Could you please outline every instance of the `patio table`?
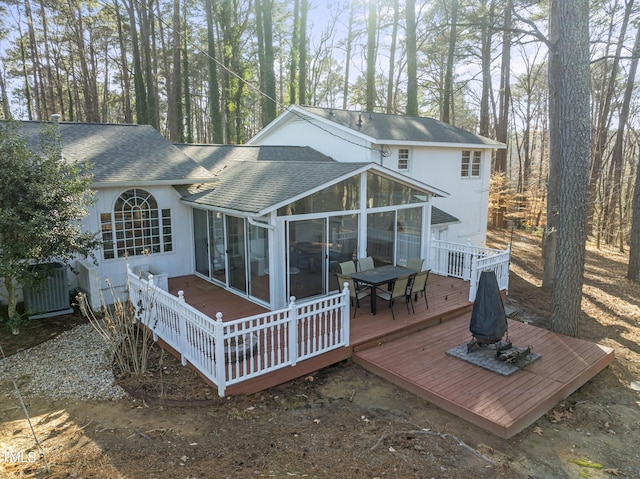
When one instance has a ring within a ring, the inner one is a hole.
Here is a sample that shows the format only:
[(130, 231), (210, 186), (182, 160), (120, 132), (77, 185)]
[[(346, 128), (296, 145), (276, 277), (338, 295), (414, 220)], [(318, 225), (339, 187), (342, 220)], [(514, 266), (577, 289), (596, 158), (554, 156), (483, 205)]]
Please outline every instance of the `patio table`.
[(371, 312), (374, 316), (376, 313), (376, 290), (378, 286), (392, 283), (398, 278), (415, 273), (418, 271), (401, 266), (385, 265), (365, 271), (359, 271), (350, 275), (352, 279), (360, 283), (370, 286), (371, 290)]

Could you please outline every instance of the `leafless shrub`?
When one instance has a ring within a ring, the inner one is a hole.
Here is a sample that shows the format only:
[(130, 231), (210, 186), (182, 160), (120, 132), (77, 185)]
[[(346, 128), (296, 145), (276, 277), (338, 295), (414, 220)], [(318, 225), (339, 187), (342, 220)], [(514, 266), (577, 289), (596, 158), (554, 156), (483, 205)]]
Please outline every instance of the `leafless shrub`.
[[(76, 298), (81, 311), (89, 320), (107, 346), (109, 354), (112, 354), (121, 377), (136, 376), (143, 376), (147, 371), (150, 351), (154, 344), (154, 339), (144, 324), (150, 324), (146, 320), (152, 317), (154, 303), (151, 292), (141, 291), (139, 304), (135, 305), (128, 299), (122, 299), (109, 282), (111, 296), (114, 300), (113, 304), (107, 305), (103, 296), (101, 300), (101, 311), (98, 315), (91, 309), (85, 293), (78, 294)], [(124, 296), (129, 299), (130, 285), (128, 281)]]

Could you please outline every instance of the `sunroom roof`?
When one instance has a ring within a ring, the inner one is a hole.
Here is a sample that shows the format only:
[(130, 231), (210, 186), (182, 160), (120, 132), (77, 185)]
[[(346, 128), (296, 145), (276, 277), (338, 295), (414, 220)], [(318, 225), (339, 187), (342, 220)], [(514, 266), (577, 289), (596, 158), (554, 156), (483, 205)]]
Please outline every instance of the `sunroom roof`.
[[(399, 182), (401, 175), (371, 163), (349, 163), (337, 162), (309, 148), (291, 147), (257, 147), (267, 152), (260, 154), (256, 147), (205, 145), (177, 145), (181, 150), (211, 172), (215, 179), (206, 183), (187, 186), (175, 186), (184, 201), (215, 209), (234, 211), (249, 214), (265, 214), (286, 202), (293, 200), (369, 169), (381, 169), (391, 177), (397, 176)], [(412, 185), (427, 194), (442, 194), (438, 190), (406, 178)]]

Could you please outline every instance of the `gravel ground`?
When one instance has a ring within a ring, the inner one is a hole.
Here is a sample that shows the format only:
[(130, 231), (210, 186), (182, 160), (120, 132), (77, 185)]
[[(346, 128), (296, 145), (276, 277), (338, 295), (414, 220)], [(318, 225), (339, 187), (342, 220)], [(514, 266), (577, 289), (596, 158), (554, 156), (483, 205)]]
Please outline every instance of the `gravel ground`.
[[(0, 361), (0, 383), (15, 380), (22, 395), (26, 397), (47, 397), (55, 399), (98, 400), (116, 400), (127, 396), (125, 391), (114, 382), (111, 358), (107, 353), (105, 344), (90, 324), (84, 324), (62, 333), (54, 338), (39, 345), (11, 356)], [(8, 395), (13, 393), (13, 387), (1, 389)]]

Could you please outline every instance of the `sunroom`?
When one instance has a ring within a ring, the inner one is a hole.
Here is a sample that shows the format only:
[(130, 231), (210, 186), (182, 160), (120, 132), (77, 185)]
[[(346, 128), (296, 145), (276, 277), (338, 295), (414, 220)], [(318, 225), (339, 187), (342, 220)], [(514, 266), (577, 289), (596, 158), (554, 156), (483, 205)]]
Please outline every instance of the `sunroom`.
[(192, 206), (195, 274), (273, 310), (285, 307), (293, 295), (298, 302), (330, 294), (338, 290), (335, 274), (340, 263), (367, 256), (373, 257), (377, 267), (384, 264), (406, 265), (407, 259), (414, 257), (426, 258), (430, 241), (431, 197), (446, 193), (371, 163), (339, 163), (331, 161), (234, 161), (217, 170), (215, 183), (194, 186), (181, 191), (182, 201)]

